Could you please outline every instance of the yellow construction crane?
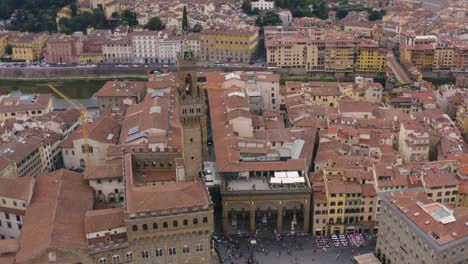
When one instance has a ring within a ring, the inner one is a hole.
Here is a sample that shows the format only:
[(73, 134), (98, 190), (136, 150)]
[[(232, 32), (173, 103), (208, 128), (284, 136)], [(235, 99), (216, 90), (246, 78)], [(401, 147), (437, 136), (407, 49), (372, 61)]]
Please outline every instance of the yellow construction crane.
[(65, 100), (76, 109), (80, 112), (80, 118), (84, 143), (84, 151), (86, 154), (86, 165), (90, 165), (90, 156), (88, 140), (87, 118), (87, 114), (86, 107), (79, 103), (75, 102), (60, 91), (56, 88), (50, 84), (48, 86), (58, 95)]

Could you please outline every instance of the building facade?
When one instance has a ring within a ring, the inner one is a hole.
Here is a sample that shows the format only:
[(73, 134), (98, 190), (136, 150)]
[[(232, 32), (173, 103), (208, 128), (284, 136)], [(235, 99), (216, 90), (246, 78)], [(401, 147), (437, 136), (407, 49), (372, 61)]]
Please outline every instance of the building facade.
[(78, 34), (68, 36), (64, 34), (58, 33), (52, 35), (47, 41), (45, 50), (44, 59), (46, 63), (78, 63), (82, 50), (82, 36)]
[(200, 59), (218, 63), (227, 62), (248, 62), (254, 59), (256, 55), (259, 38), (257, 27), (252, 29), (233, 29), (205, 30), (200, 33)]
[(377, 239), (377, 244), (375, 252), (376, 256), (384, 263), (464, 263), (468, 257), (468, 253), (466, 249), (468, 237), (465, 224), (467, 219), (466, 208), (461, 208), (453, 210), (439, 203), (435, 203), (422, 192), (414, 191), (399, 193), (390, 193), (382, 196), (382, 206), (379, 231)]

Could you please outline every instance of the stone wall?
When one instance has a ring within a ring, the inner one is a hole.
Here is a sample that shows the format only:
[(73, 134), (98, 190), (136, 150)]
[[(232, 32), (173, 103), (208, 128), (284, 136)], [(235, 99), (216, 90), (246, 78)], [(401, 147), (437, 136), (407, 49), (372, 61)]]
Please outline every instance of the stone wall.
[(128, 76), (135, 75), (140, 75), (144, 76), (153, 68), (139, 67), (128, 67), (124, 68), (116, 67), (109, 67), (106, 66), (102, 67), (89, 68), (71, 67), (46, 67), (38, 68), (20, 67), (0, 68), (0, 78), (44, 78), (67, 77), (72, 77), (70, 76), (79, 77), (105, 76), (114, 75), (124, 75)]

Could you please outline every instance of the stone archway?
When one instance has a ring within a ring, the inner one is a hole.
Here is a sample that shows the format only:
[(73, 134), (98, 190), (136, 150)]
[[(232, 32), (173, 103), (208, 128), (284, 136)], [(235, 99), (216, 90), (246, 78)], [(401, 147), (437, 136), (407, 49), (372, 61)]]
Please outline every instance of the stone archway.
[(303, 203), (294, 201), (292, 201), (285, 204), (282, 211), (283, 232), (288, 233), (295, 233), (299, 232), (300, 233), (304, 232), (308, 229), (305, 227), (306, 221), (305, 222), (306, 212), (305, 207)]
[(250, 229), (251, 223), (250, 208), (247, 204), (241, 203), (234, 203), (229, 205), (227, 214), (228, 212), (227, 234), (250, 234)]
[(256, 203), (255, 219), (256, 223), (255, 227), (257, 232), (262, 233), (271, 234), (275, 231), (280, 232), (277, 230), (278, 216), (278, 207), (274, 204), (270, 202), (263, 203)]

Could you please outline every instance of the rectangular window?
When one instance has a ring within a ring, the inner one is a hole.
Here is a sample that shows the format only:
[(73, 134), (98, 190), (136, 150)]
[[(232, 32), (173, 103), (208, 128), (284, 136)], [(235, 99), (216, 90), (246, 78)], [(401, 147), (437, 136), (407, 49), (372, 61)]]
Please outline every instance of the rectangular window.
[(203, 245), (202, 244), (198, 244), (196, 247), (196, 251), (199, 252), (203, 251)]
[(171, 255), (176, 255), (176, 248), (169, 248), (169, 255), (170, 255), (173, 256)]

